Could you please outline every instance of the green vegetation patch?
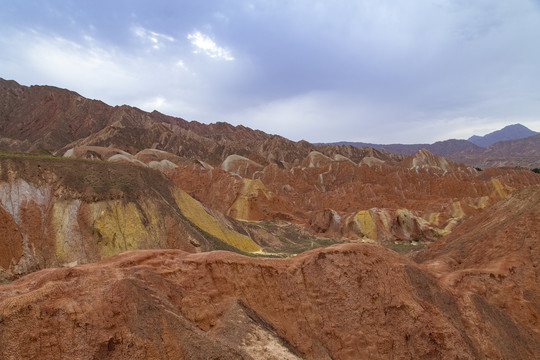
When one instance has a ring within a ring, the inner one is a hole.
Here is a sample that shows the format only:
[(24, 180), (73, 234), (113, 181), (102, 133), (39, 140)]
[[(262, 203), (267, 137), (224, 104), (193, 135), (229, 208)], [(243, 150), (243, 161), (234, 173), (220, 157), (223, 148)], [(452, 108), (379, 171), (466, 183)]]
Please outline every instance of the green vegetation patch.
[(277, 221), (272, 221), (264, 220), (257, 222), (245, 222), (243, 223), (249, 227), (257, 227), (272, 235), (279, 241), (279, 245), (267, 246), (263, 249), (265, 252), (274, 254), (280, 257), (289, 257), (312, 249), (325, 247), (344, 242), (342, 241), (330, 238), (318, 237), (307, 232), (301, 226)]
[(404, 241), (401, 241), (397, 242), (380, 244), (384, 247), (394, 251), (405, 255), (414, 253), (422, 249), (423, 247), (427, 245), (427, 243), (426, 242)]

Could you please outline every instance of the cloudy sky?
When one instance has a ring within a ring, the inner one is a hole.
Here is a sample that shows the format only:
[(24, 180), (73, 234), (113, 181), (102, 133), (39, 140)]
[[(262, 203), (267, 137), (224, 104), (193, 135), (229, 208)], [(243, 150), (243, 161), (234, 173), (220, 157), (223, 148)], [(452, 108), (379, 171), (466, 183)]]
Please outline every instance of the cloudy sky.
[(24, 85), (52, 85), (73, 90), (86, 97), (102, 100), (111, 105), (126, 104), (206, 123), (221, 121), (248, 126), (295, 140), (326, 142), (345, 140), (381, 143), (428, 143), (449, 138), (467, 138), (473, 134), (482, 135), (518, 121), (536, 131), (540, 131), (540, 0), (534, 0), (327, 0), (149, 0), (0, 0), (0, 77), (15, 80)]

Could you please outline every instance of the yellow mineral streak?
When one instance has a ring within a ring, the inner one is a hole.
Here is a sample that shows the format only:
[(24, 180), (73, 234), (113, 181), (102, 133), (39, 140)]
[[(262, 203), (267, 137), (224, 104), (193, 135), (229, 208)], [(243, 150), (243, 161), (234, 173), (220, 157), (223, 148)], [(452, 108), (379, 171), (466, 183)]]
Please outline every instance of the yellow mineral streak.
[(228, 211), (228, 215), (240, 220), (253, 220), (250, 216), (250, 208), (249, 204), (250, 198), (256, 197), (261, 193), (267, 199), (271, 199), (271, 193), (265, 186), (259, 178), (254, 180), (245, 178), (243, 180), (244, 184), (242, 189), (240, 193), (235, 201), (231, 206)]
[(179, 189), (174, 189), (173, 192), (176, 202), (182, 213), (186, 218), (202, 230), (228, 244), (242, 251), (249, 252), (256, 252), (262, 249), (249, 237), (241, 234), (230, 229), (225, 226), (209, 214), (206, 211), (200, 203), (185, 192)]
[(268, 200), (270, 197), (270, 192), (265, 186), (260, 179), (254, 179), (256, 180), (248, 179), (243, 179), (244, 185), (242, 190), (242, 194), (249, 197), (253, 197), (258, 195), (260, 190), (264, 195)]
[(439, 221), (440, 213), (433, 213), (429, 214), (428, 222), (432, 225), (435, 226), (439, 226)]
[(437, 212), (438, 213), (431, 213), (427, 216), (428, 218), (427, 220), (423, 219), (419, 222), (424, 226), (428, 226), (426, 227), (431, 231), (434, 236), (439, 237), (445, 236), (451, 232), (452, 231), (446, 228), (440, 228), (440, 216), (441, 214)]
[(437, 227), (431, 227), (430, 230), (438, 237), (442, 237), (449, 234), (451, 231), (452, 230), (436, 228)]
[(476, 209), (482, 209), (486, 207), (488, 205), (489, 201), (489, 197), (487, 196), (482, 196), (484, 197), (480, 197), (476, 202), (477, 203), (471, 206), (475, 208)]
[(507, 196), (510, 191), (515, 190), (511, 187), (503, 185), (498, 179), (492, 177), (491, 182), (495, 190), (500, 197), (503, 198)]
[(159, 219), (156, 205), (143, 201), (139, 202), (139, 206), (132, 202), (125, 203), (121, 201), (114, 201), (110, 202), (101, 202), (91, 204), (91, 215), (94, 221), (94, 240), (100, 249), (101, 257), (104, 258), (112, 256), (127, 250), (140, 249), (143, 242), (148, 243), (158, 243), (159, 241), (156, 230), (159, 226)]
[(68, 257), (67, 240), (65, 235), (68, 230), (69, 226), (69, 218), (66, 213), (68, 206), (67, 202), (56, 202), (53, 207), (52, 213), (53, 215), (53, 225), (55, 229), (56, 238), (55, 239), (56, 245), (56, 255), (57, 259), (61, 262)]
[(462, 208), (461, 203), (460, 201), (455, 201), (457, 202), (452, 203), (452, 217), (456, 219), (460, 219), (464, 217), (465, 217), (465, 213)]
[(372, 215), (369, 210), (363, 210), (356, 213), (353, 220), (357, 226), (361, 235), (363, 240), (371, 240), (375, 241), (378, 237), (377, 227)]
[[(55, 232), (56, 257), (59, 264), (63, 264), (77, 260), (85, 255), (85, 246), (97, 248), (99, 258), (106, 258), (128, 250), (138, 249), (150, 246), (160, 246), (160, 230), (165, 226), (162, 219), (158, 214), (158, 208), (156, 204), (150, 201), (139, 200), (137, 204), (133, 202), (111, 201), (96, 202), (88, 204), (88, 211), (83, 214), (79, 214), (80, 201), (65, 202), (61, 201), (55, 203), (53, 207), (53, 224)], [(93, 224), (93, 239), (94, 245), (74, 243), (74, 239), (78, 239), (82, 236), (79, 224), (79, 216), (83, 216), (88, 223)]]

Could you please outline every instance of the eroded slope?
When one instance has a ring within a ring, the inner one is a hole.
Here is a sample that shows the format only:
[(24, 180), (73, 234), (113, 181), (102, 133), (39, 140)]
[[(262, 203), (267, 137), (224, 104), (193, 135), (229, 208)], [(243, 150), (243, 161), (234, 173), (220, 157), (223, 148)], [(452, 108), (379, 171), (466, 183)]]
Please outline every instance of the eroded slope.
[[(490, 209), (467, 220), (451, 235), (428, 247), (417, 259), (420, 263), (376, 245), (364, 244), (337, 245), (307, 252), (289, 259), (254, 259), (226, 252), (191, 254), (176, 250), (148, 250), (127, 252), (104, 261), (68, 269), (50, 269), (37, 272), (0, 288), (0, 341), (5, 345), (0, 351), (5, 358), (15, 355), (25, 358), (101, 358), (123, 359), (136, 357), (205, 359), (209, 357), (255, 359), (289, 358), (332, 359), (386, 359), (391, 357), (410, 359), (446, 359), (537, 358), (540, 354), (540, 334), (538, 330), (540, 307), (538, 220), (540, 216), (540, 187), (532, 187), (513, 193)], [(63, 328), (63, 336), (58, 336), (57, 328)]]
[(0, 158), (0, 267), (16, 276), (47, 267), (66, 266), (96, 261), (130, 249), (173, 248), (193, 252), (207, 251), (218, 248), (235, 248), (246, 251), (256, 251), (260, 249), (252, 239), (229, 228), (206, 211), (201, 204), (176, 187), (161, 173), (148, 167), (136, 166), (128, 164), (9, 154)]

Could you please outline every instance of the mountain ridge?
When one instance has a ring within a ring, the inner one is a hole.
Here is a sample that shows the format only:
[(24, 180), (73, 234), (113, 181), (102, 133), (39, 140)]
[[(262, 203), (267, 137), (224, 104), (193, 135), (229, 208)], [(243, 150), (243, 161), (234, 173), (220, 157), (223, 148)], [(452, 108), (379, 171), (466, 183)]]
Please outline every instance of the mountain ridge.
[[(485, 137), (472, 136), (469, 140), (455, 139), (440, 141), (430, 144), (376, 144), (360, 142), (351, 142), (343, 141), (331, 144), (340, 145), (347, 145), (361, 147), (371, 147), (378, 150), (407, 155), (411, 155), (421, 149), (425, 149), (438, 155), (447, 157), (455, 161), (462, 162), (468, 165), (481, 168), (508, 166), (518, 166), (530, 168), (540, 168), (540, 138), (537, 133), (520, 124), (515, 124), (486, 135), (488, 140), (476, 144), (470, 141), (471, 138), (483, 139)], [(483, 147), (478, 144), (489, 144)]]
[(508, 125), (503, 128), (487, 134), (483, 136), (474, 135), (467, 139), (469, 141), (481, 147), (488, 147), (493, 144), (498, 142), (512, 140), (516, 140), (529, 137), (539, 133), (529, 129), (521, 124), (517, 123), (517, 124)]
[(59, 155), (71, 148), (78, 146), (111, 146), (133, 154), (145, 149), (156, 147), (174, 154), (193, 159), (198, 158), (215, 165), (220, 163), (229, 155), (241, 155), (259, 163), (288, 162), (307, 156), (311, 150), (317, 150), (330, 156), (338, 154), (360, 161), (367, 152), (384, 160), (400, 161), (404, 156), (377, 151), (347, 147), (340, 148), (329, 145), (314, 145), (304, 141), (294, 142), (278, 135), (272, 135), (240, 125), (236, 126), (223, 122), (204, 124), (162, 114), (156, 111), (149, 113), (134, 107), (125, 105), (112, 107), (98, 100), (87, 99), (72, 91), (49, 86), (23, 86), (13, 81), (3, 80), (0, 85), (0, 147), (17, 151), (46, 151)]

